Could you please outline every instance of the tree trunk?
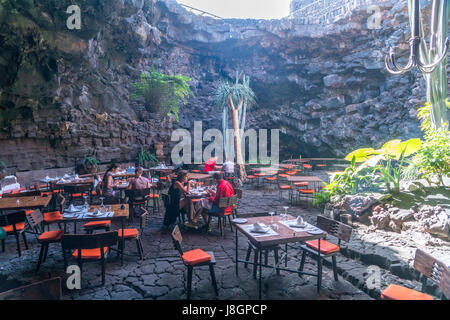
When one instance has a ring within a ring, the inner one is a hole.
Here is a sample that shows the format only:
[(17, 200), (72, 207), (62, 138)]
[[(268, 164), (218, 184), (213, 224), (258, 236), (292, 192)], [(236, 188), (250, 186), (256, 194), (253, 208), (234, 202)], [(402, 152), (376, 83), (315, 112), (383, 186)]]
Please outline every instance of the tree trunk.
[(235, 108), (233, 103), (231, 103), (233, 115), (234, 140), (236, 158), (239, 178), (243, 181), (245, 181), (246, 177), (246, 175), (245, 168), (241, 151), (241, 139), (240, 135), (239, 126), (238, 112), (239, 110), (242, 106), (242, 100), (237, 108)]

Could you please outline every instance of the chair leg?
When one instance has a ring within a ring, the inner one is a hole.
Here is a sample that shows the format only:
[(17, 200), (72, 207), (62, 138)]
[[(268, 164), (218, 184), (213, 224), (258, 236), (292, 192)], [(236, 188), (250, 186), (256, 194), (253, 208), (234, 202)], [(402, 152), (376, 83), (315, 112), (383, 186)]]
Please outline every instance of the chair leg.
[(43, 260), (45, 262), (47, 258), (48, 251), (49, 245), (47, 242), (45, 245), (45, 248)]
[[(253, 248), (249, 245), (247, 252), (246, 259), (244, 260), (248, 261), (250, 257), (252, 249)], [(244, 263), (244, 268), (247, 268), (248, 267), (248, 263), (246, 263), (248, 262)]]
[[(299, 267), (298, 271), (302, 272), (303, 271), (306, 258), (306, 251), (303, 251), (302, 254), (301, 262)], [(299, 274), (300, 278), (302, 275)]]
[(256, 279), (257, 275), (257, 271), (258, 257), (259, 253), (258, 250), (254, 250), (254, 257), (253, 274), (253, 278)]
[(334, 277), (335, 281), (338, 281), (338, 277), (337, 268), (336, 256), (332, 256), (332, 261), (333, 269)]
[(265, 261), (265, 265), (268, 265), (268, 258), (269, 250), (265, 249), (267, 250), (263, 250), (266, 251), (264, 253), (265, 259), (264, 263)]
[(319, 255), (318, 264), (318, 275), (317, 288), (317, 292), (321, 292), (320, 291), (322, 280), (322, 260), (323, 260)]
[(105, 259), (102, 259), (102, 285), (105, 285)]
[(216, 296), (218, 296), (218, 289), (215, 275), (214, 268), (213, 264), (210, 264), (209, 266), (212, 282)]
[(230, 226), (231, 233), (232, 231), (233, 233), (233, 229), (231, 219), (231, 215), (229, 215), (228, 218)]
[(138, 237), (136, 240), (137, 249), (140, 259), (143, 260), (143, 256), (141, 250), (140, 244), (140, 240)]
[(28, 245), (25, 232), (22, 232), (22, 235), (26, 250), (30, 249), (28, 247)]
[(188, 266), (188, 270), (187, 289), (187, 300), (190, 300), (191, 296), (192, 279), (192, 275), (193, 269), (191, 266)]
[[(279, 259), (278, 253), (278, 249), (274, 249), (274, 253), (275, 265), (278, 265)], [(278, 268), (276, 271), (277, 275), (280, 275), (280, 271)]]
[(47, 244), (42, 244), (41, 247), (40, 251), (39, 258), (36, 270), (35, 269), (35, 273), (37, 273), (39, 271), (43, 255), (43, 254), (45, 250), (45, 245)]
[(21, 256), (21, 252), (20, 243), (19, 236), (17, 233), (15, 235), (16, 239), (18, 254), (20, 258)]

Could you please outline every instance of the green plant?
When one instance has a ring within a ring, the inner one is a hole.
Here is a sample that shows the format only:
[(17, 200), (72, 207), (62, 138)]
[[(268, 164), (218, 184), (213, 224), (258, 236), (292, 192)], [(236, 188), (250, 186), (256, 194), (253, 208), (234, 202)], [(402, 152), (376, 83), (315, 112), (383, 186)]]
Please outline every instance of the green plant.
[[(430, 185), (434, 184), (439, 187), (444, 185), (444, 176), (450, 175), (450, 131), (443, 129), (435, 131), (433, 130), (428, 132), (425, 137), (425, 140), (418, 152), (412, 159), (410, 164), (405, 173), (405, 177), (410, 180), (418, 178), (424, 178)], [(437, 177), (437, 181), (433, 180)]]
[(138, 155), (137, 162), (139, 166), (145, 166), (147, 165), (152, 167), (156, 165), (158, 162), (156, 156), (143, 148), (142, 148)]
[(90, 156), (86, 156), (83, 161), (84, 164), (88, 166), (97, 167), (98, 167), (99, 163), (99, 161), (95, 158)]
[[(358, 162), (364, 162), (358, 167), (357, 171), (369, 168), (373, 168), (373, 175), (380, 173), (388, 192), (400, 192), (400, 184), (404, 168), (405, 159), (414, 154), (420, 149), (422, 143), (420, 139), (412, 139), (404, 142), (400, 140), (393, 140), (386, 143), (382, 148), (377, 150), (370, 148), (359, 149), (347, 155), (346, 160), (354, 159)], [(391, 187), (391, 183), (393, 184), (393, 188)]]
[(149, 72), (142, 72), (139, 81), (132, 84), (135, 91), (130, 98), (135, 99), (139, 96), (143, 97), (147, 110), (151, 112), (158, 112), (167, 113), (168, 116), (174, 115), (177, 121), (179, 120), (179, 112), (180, 104), (186, 104), (188, 98), (194, 95), (188, 83), (191, 79), (180, 74), (176, 75), (166, 75), (155, 70), (156, 69), (152, 66)]

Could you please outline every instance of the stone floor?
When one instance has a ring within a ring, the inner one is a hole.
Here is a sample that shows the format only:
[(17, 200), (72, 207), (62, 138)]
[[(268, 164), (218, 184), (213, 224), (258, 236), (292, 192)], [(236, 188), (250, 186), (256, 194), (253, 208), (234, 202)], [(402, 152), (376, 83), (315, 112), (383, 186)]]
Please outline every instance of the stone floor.
[[(155, 216), (151, 220), (142, 238), (145, 252), (145, 260), (141, 261), (135, 256), (126, 257), (123, 266), (115, 259), (115, 252), (106, 266), (106, 286), (101, 286), (101, 273), (100, 264), (90, 263), (83, 268), (82, 289), (73, 291), (63, 288), (64, 299), (104, 299), (108, 300), (123, 299), (186, 299), (186, 270), (173, 246), (169, 232), (159, 230), (163, 217)], [(225, 238), (218, 236), (183, 232), (183, 250), (198, 248), (214, 252), (217, 261), (216, 274), (219, 287), (218, 299), (225, 300), (242, 299), (258, 299), (258, 283), (253, 279), (251, 268), (245, 269), (241, 264), (238, 277), (235, 273), (234, 257), (235, 251), (234, 232), (227, 230)], [(334, 281), (331, 269), (324, 267), (322, 289), (319, 295), (316, 290), (316, 278), (307, 276), (301, 278), (295, 274), (281, 272), (280, 276), (270, 275), (271, 269), (262, 270), (265, 278), (263, 289), (263, 299), (322, 300), (371, 299), (371, 297), (341, 277), (338, 282)], [(14, 239), (10, 237), (7, 242), (7, 249), (5, 253), (0, 253), (0, 291), (56, 276), (66, 277), (64, 272), (60, 246), (56, 244), (50, 247), (48, 259), (42, 266), (40, 271), (35, 276), (34, 272), (40, 248), (33, 235), (28, 235), (30, 249), (25, 251), (20, 259), (17, 255)], [(281, 213), (286, 202), (279, 202), (278, 193), (268, 190), (245, 190), (239, 209), (241, 213), (258, 213), (273, 210)], [(192, 299), (216, 299), (211, 283), (208, 268), (194, 271)], [(301, 214), (312, 223), (319, 212), (315, 209), (303, 209), (299, 207), (291, 207), (288, 212), (294, 215)], [(296, 269), (299, 264), (299, 256), (298, 244), (289, 249), (288, 267)], [(240, 258), (245, 258), (247, 247), (246, 239), (240, 234), (239, 245)], [(315, 260), (308, 259), (304, 269), (315, 273), (316, 267)], [(127, 243), (128, 253), (134, 253), (136, 249), (134, 243)], [(269, 263), (274, 260), (270, 256)]]

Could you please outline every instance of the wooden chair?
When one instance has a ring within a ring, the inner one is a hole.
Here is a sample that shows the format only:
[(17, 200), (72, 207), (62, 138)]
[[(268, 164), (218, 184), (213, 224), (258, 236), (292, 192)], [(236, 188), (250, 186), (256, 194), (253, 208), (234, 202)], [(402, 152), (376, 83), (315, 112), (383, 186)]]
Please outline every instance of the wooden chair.
[(319, 271), (319, 283), (318, 290), (320, 290), (320, 285), (322, 277), (322, 259), (330, 257), (332, 258), (333, 273), (335, 281), (338, 281), (337, 265), (336, 260), (336, 256), (340, 251), (341, 240), (347, 242), (351, 239), (352, 228), (340, 222), (319, 215), (317, 218), (317, 227), (338, 239), (338, 243), (334, 244), (325, 240), (320, 240), (320, 252), (318, 252), (318, 240), (309, 241), (305, 242), (305, 245), (301, 245), (302, 253), (302, 259), (299, 267), (299, 271), (303, 271), (304, 266), (307, 253), (315, 257), (319, 256), (320, 257), (318, 265)]
[(208, 220), (206, 230), (209, 230), (209, 228), (211, 221), (212, 217), (217, 217), (218, 219), (218, 225), (222, 238), (224, 235), (224, 230), (226, 223), (226, 221), (227, 217), (230, 225), (231, 232), (233, 232), (233, 230), (231, 222), (231, 218), (232, 212), (228, 213), (226, 213), (226, 208), (230, 207), (233, 208), (233, 206), (237, 204), (237, 195), (235, 195), (231, 197), (226, 197), (220, 198), (219, 203), (219, 207), (222, 211), (219, 213), (209, 213), (208, 211)]
[[(446, 299), (450, 299), (450, 270), (445, 264), (419, 249), (417, 248), (414, 261), (414, 269), (415, 269), (425, 276), (424, 280), (429, 279), (438, 285)], [(381, 294), (381, 298), (384, 300), (433, 300), (433, 297), (424, 293), (411, 289), (397, 285), (391, 283)]]
[(87, 184), (85, 185), (80, 185), (64, 186), (64, 193), (67, 194), (69, 204), (73, 204), (75, 201), (82, 200), (84, 196), (85, 197), (89, 196), (92, 186)]
[(42, 281), (29, 285), (24, 286), (0, 293), (0, 300), (40, 300), (44, 301), (51, 300), (62, 300), (62, 295), (61, 278), (58, 277), (47, 280)]
[(129, 208), (129, 213), (130, 211), (129, 218), (132, 223), (134, 216), (134, 210), (135, 208), (146, 207), (148, 206), (149, 195), (151, 194), (151, 189), (140, 189), (138, 190), (126, 190), (125, 193), (125, 197), (128, 198)]
[(65, 204), (66, 200), (62, 194), (58, 193), (56, 196), (58, 209), (60, 209), (56, 211), (48, 212), (43, 213), (44, 225), (47, 226), (49, 232), (50, 230), (50, 225), (56, 223), (58, 224), (59, 229), (61, 229), (61, 222), (63, 218), (64, 208), (65, 210)]
[(141, 260), (144, 260), (144, 254), (142, 245), (141, 238), (144, 232), (144, 229), (146, 225), (148, 217), (148, 211), (143, 208), (140, 208), (141, 212), (140, 221), (140, 230), (134, 228), (130, 229), (123, 229), (125, 230), (119, 229), (118, 232), (119, 240), (121, 240), (123, 235), (125, 241), (123, 243), (123, 249), (121, 246), (122, 241), (119, 241), (119, 246), (118, 255), (124, 253), (125, 249), (125, 244), (127, 240), (135, 240), (136, 242), (138, 254)]
[(76, 259), (81, 272), (83, 263), (90, 262), (96, 262), (100, 261), (102, 269), (102, 285), (105, 285), (105, 264), (108, 253), (111, 246), (117, 245), (118, 241), (118, 232), (116, 231), (94, 234), (67, 234), (63, 236), (62, 241), (61, 239), (64, 261), (64, 270), (67, 270), (67, 252), (74, 250), (72, 257)]
[[(21, 234), (26, 248), (28, 251), (28, 246), (26, 237), (25, 232), (25, 227), (26, 215), (25, 211), (17, 211), (19, 212), (14, 212), (6, 214), (0, 216), (0, 227), (2, 227), (6, 233), (6, 235), (14, 235), (16, 239), (18, 254), (20, 258), (21, 255), (21, 250), (19, 236)], [(5, 239), (2, 239), (2, 251), (5, 252)]]
[(179, 253), (184, 265), (188, 268), (187, 287), (187, 300), (190, 300), (191, 294), (192, 281), (193, 269), (196, 267), (208, 266), (210, 271), (212, 282), (216, 296), (218, 296), (218, 288), (217, 284), (214, 270), (214, 266), (216, 263), (215, 258), (213, 252), (206, 252), (200, 249), (195, 249), (184, 253), (181, 246), (182, 242), (182, 238), (181, 231), (177, 225), (172, 232), (172, 237), (175, 248)]
[(238, 212), (237, 208), (238, 208), (239, 201), (242, 199), (243, 191), (242, 189), (236, 189), (235, 192), (237, 197), (236, 202), (237, 203), (232, 206), (232, 215), (233, 219), (237, 218)]
[(41, 245), (41, 248), (38, 261), (37, 267), (35, 272), (38, 272), (42, 261), (45, 262), (47, 257), (49, 244), (56, 243), (60, 242), (64, 234), (64, 230), (59, 229), (59, 230), (48, 231), (46, 232), (41, 232), (42, 228), (41, 227), (44, 221), (44, 217), (40, 210), (35, 210), (26, 216), (28, 223), (30, 227), (38, 236), (38, 241)]

